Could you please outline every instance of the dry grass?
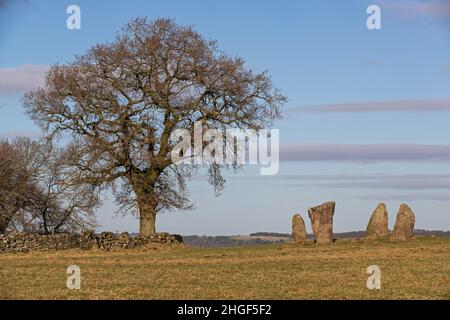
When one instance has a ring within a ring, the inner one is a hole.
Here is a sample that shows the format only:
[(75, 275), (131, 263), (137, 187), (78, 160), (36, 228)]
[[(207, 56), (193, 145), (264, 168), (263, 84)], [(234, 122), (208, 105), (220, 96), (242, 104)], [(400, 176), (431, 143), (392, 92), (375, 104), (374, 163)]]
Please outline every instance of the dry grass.
[[(365, 242), (361, 241), (341, 240), (330, 246), (301, 245), (289, 244), (241, 248), (202, 249), (185, 247), (160, 250), (113, 252), (70, 252), (38, 253), (18, 255), (0, 255), (0, 298), (7, 299), (450, 299), (450, 238), (419, 238), (412, 242), (404, 243), (392, 243), (384, 241)], [(82, 287), (80, 291), (66, 289), (66, 267), (74, 264), (81, 268), (82, 278)], [(367, 267), (374, 264), (380, 266), (382, 273), (382, 290), (370, 290), (366, 289)]]

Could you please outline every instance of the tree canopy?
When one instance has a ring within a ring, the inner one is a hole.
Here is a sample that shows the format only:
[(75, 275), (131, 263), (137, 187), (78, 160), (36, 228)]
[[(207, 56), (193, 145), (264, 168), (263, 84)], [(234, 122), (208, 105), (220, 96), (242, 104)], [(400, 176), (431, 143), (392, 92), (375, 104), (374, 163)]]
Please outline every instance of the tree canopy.
[[(78, 182), (91, 184), (100, 188), (112, 187), (122, 210), (137, 212), (140, 217), (140, 231), (142, 235), (154, 235), (156, 214), (167, 209), (187, 209), (191, 206), (186, 189), (186, 178), (192, 175), (195, 166), (174, 165), (170, 155), (176, 143), (170, 138), (173, 131), (180, 128), (192, 130), (195, 123), (201, 121), (204, 127), (222, 130), (227, 128), (256, 129), (265, 128), (281, 116), (280, 109), (286, 99), (272, 84), (268, 72), (256, 73), (246, 68), (243, 59), (227, 55), (218, 49), (217, 43), (206, 39), (191, 27), (178, 25), (171, 19), (159, 19), (151, 22), (142, 17), (129, 22), (112, 42), (96, 45), (85, 54), (77, 57), (72, 63), (53, 66), (48, 73), (44, 87), (25, 94), (24, 105), (31, 118), (44, 129), (49, 137), (56, 137), (69, 132), (71, 139), (72, 165), (77, 168)], [(219, 191), (224, 185), (220, 164), (208, 165), (209, 182)]]

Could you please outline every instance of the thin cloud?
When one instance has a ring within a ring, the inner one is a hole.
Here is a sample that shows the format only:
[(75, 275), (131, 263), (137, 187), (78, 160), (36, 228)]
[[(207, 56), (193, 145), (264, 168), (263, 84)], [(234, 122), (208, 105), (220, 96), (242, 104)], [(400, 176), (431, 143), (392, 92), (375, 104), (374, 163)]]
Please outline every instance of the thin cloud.
[(390, 101), (368, 102), (360, 102), (336, 104), (332, 104), (298, 107), (289, 109), (288, 112), (295, 113), (353, 113), (376, 112), (393, 112), (391, 111), (400, 112), (435, 112), (450, 111), (450, 99), (442, 99), (440, 100), (408, 100)]
[(363, 174), (359, 175), (353, 174), (343, 174), (341, 175), (303, 175), (281, 176), (274, 178), (278, 180), (291, 181), (296, 180), (296, 183), (285, 183), (280, 185), (284, 187), (312, 187), (338, 189), (390, 189), (413, 190), (449, 189), (450, 189), (450, 174), (404, 174), (400, 175), (390, 174)]
[(49, 68), (48, 66), (36, 65), (24, 65), (19, 67), (13, 68), (0, 68), (0, 94), (15, 94), (22, 93), (37, 87), (43, 84), (45, 80), (45, 76)]
[(402, 19), (432, 18), (441, 18), (450, 17), (450, 4), (448, 1), (436, 0), (425, 0), (421, 1), (415, 0), (406, 0), (388, 1), (384, 0), (379, 2), (382, 7), (387, 9), (394, 17)]
[(322, 188), (343, 189), (390, 189), (413, 190), (445, 189), (450, 189), (450, 180), (442, 180), (438, 181), (430, 180), (404, 180), (401, 179), (397, 180), (378, 180), (356, 181), (328, 182), (319, 183), (303, 184), (305, 186)]
[[(424, 181), (428, 180), (439, 181), (450, 181), (450, 174), (386, 174), (379, 173), (375, 174), (316, 174), (318, 175), (310, 174), (297, 174), (281, 175), (273, 176), (274, 179), (281, 180), (324, 181), (359, 181), (376, 180), (393, 181), (397, 180), (410, 181), (415, 180)], [(262, 179), (266, 179), (265, 177), (261, 177)]]
[(450, 202), (450, 193), (423, 194), (423, 193), (418, 194), (414, 194), (408, 193), (410, 194), (384, 194), (372, 195), (374, 194), (359, 196), (355, 197), (361, 200), (380, 201), (381, 198), (384, 201), (402, 201), (400, 202), (409, 201), (407, 202), (423, 201), (423, 200), (427, 201)]
[(22, 4), (29, 4), (29, 0), (0, 0), (0, 9), (7, 7), (7, 6), (19, 3)]
[[(269, 177), (280, 187), (296, 188), (303, 187), (309, 188), (313, 187), (323, 189), (379, 189), (384, 190), (388, 189), (397, 190), (450, 190), (450, 174), (387, 174), (379, 173), (377, 174), (319, 174), (315, 175), (309, 174), (298, 174), (280, 175)], [(267, 180), (268, 177), (252, 176), (246, 177), (238, 177), (235, 179), (250, 180)], [(378, 195), (366, 199), (371, 200), (382, 199), (391, 200), (396, 200), (385, 196), (379, 196)], [(441, 199), (445, 196), (450, 202), (450, 192), (448, 193), (439, 193)], [(370, 197), (364, 195), (363, 197)], [(401, 199), (405, 198), (403, 195)]]
[(359, 162), (401, 161), (407, 162), (426, 161), (437, 161), (450, 162), (450, 145), (430, 145), (408, 144), (373, 144), (369, 145), (357, 144), (352, 145), (346, 144), (297, 144), (295, 145), (284, 145), (280, 146), (280, 161), (336, 161)]

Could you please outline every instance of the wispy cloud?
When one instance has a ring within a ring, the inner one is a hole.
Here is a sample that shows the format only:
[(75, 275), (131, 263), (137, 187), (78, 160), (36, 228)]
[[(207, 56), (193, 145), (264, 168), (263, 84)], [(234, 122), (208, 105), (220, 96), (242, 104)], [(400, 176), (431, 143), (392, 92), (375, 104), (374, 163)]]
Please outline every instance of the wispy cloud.
[[(278, 187), (285, 188), (315, 188), (336, 190), (337, 189), (349, 189), (349, 197), (362, 200), (379, 201), (413, 201), (428, 200), (446, 202), (450, 202), (450, 192), (440, 192), (440, 190), (450, 190), (450, 174), (419, 174), (415, 173), (407, 174), (388, 174), (384, 173), (368, 174), (292, 174), (278, 175), (270, 177), (252, 176), (247, 176), (233, 177), (233, 179), (252, 180), (263, 180), (271, 179)], [(361, 194), (361, 190), (371, 190), (369, 194)], [(374, 193), (372, 190), (392, 190), (392, 192), (380, 191)]]
[(409, 100), (389, 101), (367, 102), (358, 102), (334, 104), (298, 107), (289, 109), (288, 112), (293, 113), (351, 113), (374, 112), (390, 112), (394, 111), (401, 112), (435, 112), (450, 111), (450, 99), (443, 99), (439, 100)]
[(36, 65), (24, 65), (19, 67), (13, 68), (0, 68), (0, 94), (12, 94), (23, 93), (23, 92), (37, 87), (43, 84), (45, 79), (45, 75), (49, 68), (48, 66)]
[[(309, 174), (299, 174), (277, 175), (270, 178), (278, 183), (279, 187), (311, 187), (335, 189), (384, 189), (407, 190), (419, 190), (450, 189), (450, 174), (418, 174), (414, 173), (410, 174), (385, 174), (380, 173), (376, 174), (319, 174), (315, 175)], [(238, 179), (249, 180), (256, 180), (263, 179), (267, 180), (267, 177), (251, 176), (238, 178)], [(450, 193), (448, 193), (446, 199), (450, 199)], [(381, 199), (378, 196), (372, 199)]]
[(0, 9), (1, 9), (13, 4), (19, 4), (17, 3), (24, 4), (29, 4), (29, 0), (0, 0)]
[(388, 10), (396, 17), (402, 19), (414, 19), (423, 17), (427, 18), (437, 18), (450, 17), (450, 2), (447, 0), (382, 0), (378, 2), (382, 7)]
[(296, 144), (294, 145), (280, 145), (280, 157), (281, 161), (339, 161), (362, 162), (395, 161), (439, 161), (450, 162), (450, 145), (431, 145), (409, 144), (352, 144)]
[(430, 194), (426, 193), (414, 194), (409, 193), (407, 194), (394, 194), (388, 193), (390, 194), (374, 194), (359, 196), (356, 197), (361, 200), (380, 201), (381, 198), (383, 202), (384, 201), (400, 201), (402, 202), (406, 201), (410, 202), (426, 200), (431, 201), (446, 202), (450, 202), (450, 193), (442, 193)]
[(377, 173), (375, 174), (297, 174), (281, 175), (273, 176), (274, 179), (281, 180), (327, 181), (372, 181), (376, 180), (391, 181), (401, 180), (404, 181), (427, 181), (431, 180), (436, 181), (450, 181), (450, 174), (419, 174), (415, 173), (409, 174), (395, 174)]
[(443, 189), (450, 189), (450, 180), (442, 180), (420, 179), (419, 180), (411, 179), (413, 180), (397, 178), (399, 179), (376, 179), (360, 180), (354, 181), (350, 180), (335, 182), (306, 183), (301, 184), (305, 186), (322, 188), (343, 189), (390, 189), (413, 190)]
[(287, 187), (297, 187), (301, 186), (338, 189), (340, 188), (357, 189), (391, 189), (414, 190), (443, 189), (450, 189), (450, 174), (364, 174), (357, 175), (355, 174), (343, 174), (339, 175), (287, 175), (274, 177), (275, 179), (286, 182), (281, 185)]

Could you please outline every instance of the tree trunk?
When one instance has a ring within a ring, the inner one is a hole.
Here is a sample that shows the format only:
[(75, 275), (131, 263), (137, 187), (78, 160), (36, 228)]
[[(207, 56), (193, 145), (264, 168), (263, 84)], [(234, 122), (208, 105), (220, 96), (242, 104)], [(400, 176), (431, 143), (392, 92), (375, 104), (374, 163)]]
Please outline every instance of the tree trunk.
[(14, 214), (9, 213), (0, 211), (0, 234), (5, 234), (7, 228), (11, 221), (14, 216)]
[(156, 234), (156, 215), (157, 201), (153, 193), (158, 176), (157, 173), (147, 172), (142, 173), (135, 173), (128, 178), (135, 194), (139, 211), (140, 224), (139, 228), (140, 236), (151, 236)]
[(0, 235), (5, 234), (7, 228), (7, 224), (2, 221), (0, 223)]
[(156, 234), (156, 213), (155, 206), (147, 199), (142, 199), (144, 200), (138, 201), (138, 205), (140, 214), (140, 236), (150, 236)]

